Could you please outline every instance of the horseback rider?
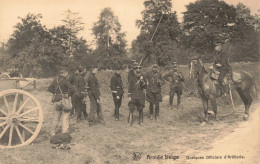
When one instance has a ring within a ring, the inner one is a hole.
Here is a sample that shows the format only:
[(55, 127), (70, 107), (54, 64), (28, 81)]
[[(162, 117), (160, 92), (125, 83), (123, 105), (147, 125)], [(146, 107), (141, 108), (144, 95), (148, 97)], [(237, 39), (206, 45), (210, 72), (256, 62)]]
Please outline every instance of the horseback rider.
[(224, 79), (227, 74), (227, 73), (231, 71), (231, 65), (230, 67), (229, 62), (227, 54), (224, 53), (222, 49), (222, 45), (221, 43), (217, 43), (215, 47), (216, 54), (216, 58), (213, 65), (213, 68), (219, 72), (218, 80), (221, 88), (223, 92), (225, 92), (224, 83)]

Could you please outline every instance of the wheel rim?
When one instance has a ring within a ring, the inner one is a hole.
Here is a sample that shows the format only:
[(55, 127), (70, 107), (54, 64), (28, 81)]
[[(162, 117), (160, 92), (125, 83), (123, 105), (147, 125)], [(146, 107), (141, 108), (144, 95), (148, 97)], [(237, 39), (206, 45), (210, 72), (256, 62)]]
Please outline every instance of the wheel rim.
[(0, 93), (0, 148), (12, 148), (24, 146), (30, 144), (38, 135), (41, 129), (43, 121), (43, 117), (42, 108), (38, 100), (31, 94), (25, 91), (16, 89), (6, 90)]

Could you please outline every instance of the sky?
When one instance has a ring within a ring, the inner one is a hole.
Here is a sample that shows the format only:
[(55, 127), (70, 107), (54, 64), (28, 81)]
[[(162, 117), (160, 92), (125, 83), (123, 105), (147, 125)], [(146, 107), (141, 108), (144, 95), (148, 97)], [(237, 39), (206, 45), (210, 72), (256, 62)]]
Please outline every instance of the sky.
[[(25, 17), (29, 13), (39, 14), (39, 13), (43, 15), (42, 24), (49, 28), (51, 28), (62, 24), (61, 20), (65, 17), (62, 15), (68, 8), (73, 12), (78, 12), (80, 17), (82, 17), (82, 21), (84, 24), (84, 30), (79, 35), (86, 39), (89, 45), (92, 43), (94, 37), (91, 34), (91, 29), (94, 23), (98, 21), (98, 17), (100, 13), (103, 8), (110, 7), (118, 18), (122, 26), (122, 31), (127, 33), (126, 34), (127, 45), (130, 46), (132, 41), (134, 40), (139, 33), (139, 29), (136, 27), (135, 23), (137, 19), (141, 19), (141, 12), (144, 8), (143, 4), (144, 0), (0, 0), (0, 41), (7, 41), (13, 32), (14, 31), (14, 27), (19, 21), (18, 17)], [(186, 11), (186, 6), (191, 2), (195, 2), (195, 0), (172, 0), (173, 7), (173, 11), (176, 11), (179, 21), (182, 21), (182, 12)], [(230, 4), (235, 5), (239, 2), (241, 2), (251, 9), (251, 13), (255, 14), (260, 7), (260, 0), (223, 0)]]

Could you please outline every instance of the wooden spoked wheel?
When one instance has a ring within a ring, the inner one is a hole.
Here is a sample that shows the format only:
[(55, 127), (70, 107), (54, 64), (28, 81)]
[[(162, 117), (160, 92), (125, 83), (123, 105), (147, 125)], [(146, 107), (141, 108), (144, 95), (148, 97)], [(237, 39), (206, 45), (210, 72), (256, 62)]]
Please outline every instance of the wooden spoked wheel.
[(0, 79), (10, 79), (10, 77), (8, 73), (3, 73), (0, 75)]
[(43, 122), (43, 115), (42, 108), (38, 100), (34, 96), (27, 92), (22, 90), (16, 89), (3, 90), (5, 91), (0, 92), (0, 148), (14, 148), (24, 146), (30, 144), (38, 135), (41, 129)]

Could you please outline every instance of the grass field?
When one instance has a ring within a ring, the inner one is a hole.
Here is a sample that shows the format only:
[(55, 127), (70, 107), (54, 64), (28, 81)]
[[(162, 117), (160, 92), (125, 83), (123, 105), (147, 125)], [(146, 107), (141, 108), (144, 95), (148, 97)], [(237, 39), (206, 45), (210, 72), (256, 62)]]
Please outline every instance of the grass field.
[[(243, 119), (244, 107), (240, 105), (240, 100), (236, 100), (237, 111), (233, 112), (229, 99), (219, 99), (219, 105), (218, 109), (220, 122), (215, 122), (213, 116), (209, 116), (209, 121), (205, 126), (201, 126), (204, 118), (201, 100), (195, 95), (196, 89), (192, 82), (188, 80), (188, 70), (186, 66), (180, 67), (186, 78), (182, 104), (182, 108), (178, 110), (175, 108), (172, 110), (168, 109), (168, 83), (163, 88), (163, 101), (160, 105), (160, 116), (158, 121), (148, 119), (148, 103), (144, 110), (144, 126), (139, 126), (137, 121), (138, 115), (136, 110), (134, 114), (134, 123), (132, 127), (126, 128), (127, 123), (128, 109), (127, 105), (128, 99), (124, 97), (120, 113), (120, 121), (115, 121), (112, 117), (114, 108), (109, 86), (111, 76), (114, 73), (110, 71), (103, 71), (98, 74), (98, 78), (101, 86), (101, 102), (106, 125), (97, 124), (90, 128), (86, 120), (79, 123), (71, 122), (71, 135), (73, 138), (71, 142), (71, 150), (61, 150), (51, 148), (49, 141), (49, 131), (52, 119), (53, 106), (50, 102), (51, 98), (51, 94), (45, 91), (51, 80), (52, 79), (39, 79), (37, 82), (37, 89), (30, 92), (41, 102), (44, 114), (44, 123), (41, 132), (38, 137), (31, 145), (21, 148), (6, 150), (0, 150), (0, 164), (13, 163), (74, 163), (78, 164), (95, 163), (133, 163), (132, 154), (137, 151), (143, 155), (139, 163), (188, 163), (186, 160), (186, 155), (192, 156), (202, 151), (208, 150), (212, 148), (211, 143), (232, 132)], [(258, 63), (242, 63), (233, 65), (234, 70), (242, 69), (247, 71), (254, 75), (259, 85), (259, 70)], [(155, 156), (159, 155), (180, 156), (180, 159), (174, 161), (173, 159), (163, 160), (152, 160), (147, 159), (147, 155)], [(127, 87), (126, 78), (127, 73), (123, 72), (124, 83)], [(89, 113), (89, 102), (87, 102), (87, 110)], [(192, 90), (195, 94), (190, 94)], [(176, 98), (173, 103), (176, 104)]]

